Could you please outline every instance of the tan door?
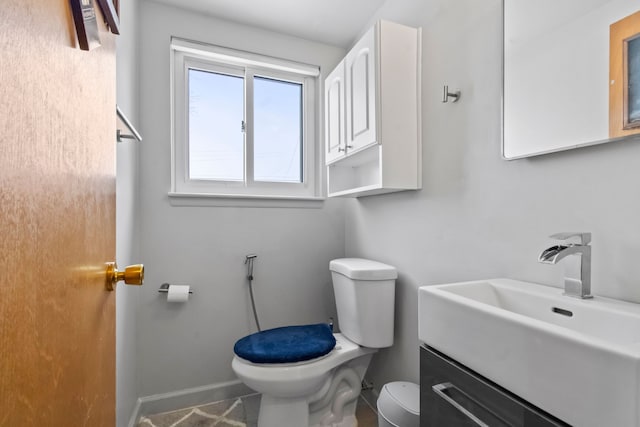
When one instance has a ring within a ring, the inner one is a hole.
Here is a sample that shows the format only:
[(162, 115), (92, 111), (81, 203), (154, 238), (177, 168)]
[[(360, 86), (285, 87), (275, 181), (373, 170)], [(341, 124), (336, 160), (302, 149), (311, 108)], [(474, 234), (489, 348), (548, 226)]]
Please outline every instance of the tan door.
[(640, 37), (640, 10), (610, 25), (610, 69), (609, 108), (609, 137), (613, 138), (631, 135), (640, 133), (640, 127), (637, 123), (633, 124), (628, 123), (629, 112), (628, 97), (629, 90), (628, 71), (627, 42), (632, 39)]
[(114, 37), (106, 31), (99, 15), (101, 47), (86, 53), (76, 47), (75, 30), (68, 0), (0, 0), (0, 426), (62, 426), (115, 426), (115, 293), (105, 291), (105, 262), (115, 260), (115, 63)]

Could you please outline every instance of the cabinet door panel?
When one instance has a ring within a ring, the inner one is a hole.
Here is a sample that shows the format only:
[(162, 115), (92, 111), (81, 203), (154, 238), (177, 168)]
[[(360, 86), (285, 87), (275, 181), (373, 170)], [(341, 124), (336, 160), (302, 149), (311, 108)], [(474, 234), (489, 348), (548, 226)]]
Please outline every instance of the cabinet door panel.
[(368, 102), (370, 94), (368, 89), (370, 79), (368, 63), (370, 53), (368, 49), (363, 49), (354, 60), (351, 66), (351, 80), (352, 84), (350, 93), (352, 110), (351, 113), (352, 124), (351, 129), (352, 131), (351, 136), (352, 140), (357, 140), (357, 137), (370, 129), (369, 109)]
[(325, 147), (325, 161), (327, 164), (344, 155), (345, 145), (345, 113), (344, 109), (345, 105), (344, 68), (344, 63), (341, 63), (325, 80), (325, 135), (326, 140)]
[(354, 47), (346, 57), (347, 85), (347, 149), (353, 151), (377, 142), (376, 127), (376, 61), (375, 28), (372, 28)]

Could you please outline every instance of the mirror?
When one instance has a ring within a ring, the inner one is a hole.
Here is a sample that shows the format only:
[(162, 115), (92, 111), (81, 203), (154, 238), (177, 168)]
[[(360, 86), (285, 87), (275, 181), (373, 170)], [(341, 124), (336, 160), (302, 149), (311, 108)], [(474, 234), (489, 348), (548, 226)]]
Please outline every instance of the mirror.
[(504, 0), (503, 103), (503, 158), (512, 159), (532, 156), (589, 145), (640, 137), (640, 28), (640, 4), (635, 0)]

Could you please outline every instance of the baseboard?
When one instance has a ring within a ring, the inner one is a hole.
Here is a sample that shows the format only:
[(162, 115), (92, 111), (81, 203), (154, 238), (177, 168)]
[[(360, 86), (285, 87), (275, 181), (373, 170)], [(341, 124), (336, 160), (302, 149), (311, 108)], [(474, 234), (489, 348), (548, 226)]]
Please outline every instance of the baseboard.
[(371, 408), (376, 414), (378, 413), (377, 408), (377, 402), (379, 395), (379, 394), (375, 389), (371, 388), (371, 389), (362, 390), (361, 392), (361, 396), (363, 399)]
[(131, 416), (129, 420), (128, 427), (136, 427), (139, 419), (140, 417), (141, 400), (142, 399), (138, 398), (135, 405), (134, 406)]
[(142, 397), (138, 399), (129, 423), (129, 427), (136, 427), (140, 417), (151, 414), (167, 412), (175, 410), (243, 396), (257, 393), (239, 381), (239, 380), (208, 385)]

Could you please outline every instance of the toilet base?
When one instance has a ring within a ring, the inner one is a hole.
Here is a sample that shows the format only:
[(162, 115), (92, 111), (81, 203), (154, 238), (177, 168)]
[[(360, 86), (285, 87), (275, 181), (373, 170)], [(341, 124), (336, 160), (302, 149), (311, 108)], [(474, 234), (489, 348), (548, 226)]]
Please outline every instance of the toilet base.
[(322, 424), (315, 424), (310, 427), (358, 427), (358, 423), (356, 418), (354, 414), (353, 416), (345, 416), (340, 423), (331, 423), (330, 425)]
[(258, 427), (306, 426), (315, 427), (357, 427), (358, 425), (355, 415), (344, 415), (341, 421), (328, 424), (324, 423), (319, 423), (309, 424), (309, 405), (307, 400), (303, 398), (299, 399), (285, 399), (264, 395), (261, 396), (260, 412), (258, 420)]
[(260, 410), (258, 417), (258, 427), (281, 427), (285, 426), (308, 427), (358, 427), (355, 413), (362, 380), (372, 357), (372, 352), (356, 358), (333, 370), (323, 386), (312, 395), (291, 398), (277, 397), (263, 393), (261, 397)]
[(309, 407), (307, 398), (279, 398), (263, 394), (261, 397), (260, 410), (258, 420), (258, 427), (280, 427), (289, 425), (304, 426), (309, 426)]

